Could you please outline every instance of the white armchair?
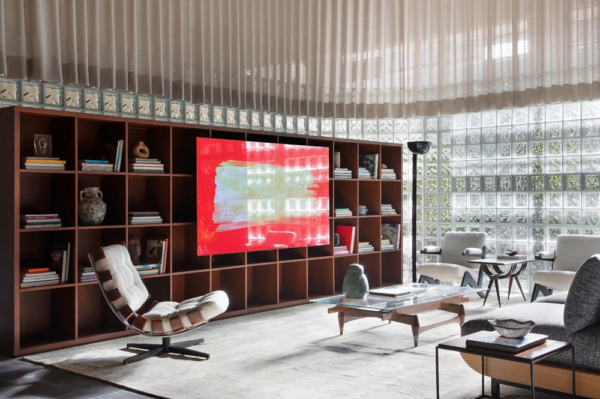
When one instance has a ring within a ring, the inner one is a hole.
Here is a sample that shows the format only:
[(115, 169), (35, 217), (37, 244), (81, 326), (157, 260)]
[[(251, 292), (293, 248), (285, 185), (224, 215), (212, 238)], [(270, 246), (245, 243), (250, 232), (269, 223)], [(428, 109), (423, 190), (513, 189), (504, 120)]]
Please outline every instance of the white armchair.
[[(456, 232), (446, 232), (442, 247), (424, 247), (421, 251), (422, 254), (433, 255), (440, 255), (440, 262), (436, 263), (426, 263), (422, 264), (417, 267), (417, 271), (420, 275), (419, 283), (439, 284), (440, 281), (451, 281), (460, 282), (463, 287), (469, 286), (481, 289), (481, 285), (483, 276), (480, 272), (480, 265), (475, 265), (468, 263), (468, 257), (475, 257), (484, 258), (486, 254), (485, 242), (487, 237), (486, 233)], [(479, 295), (483, 297), (482, 291)]]
[(575, 275), (577, 271), (584, 261), (596, 254), (600, 253), (600, 236), (574, 235), (561, 235), (557, 237), (556, 251), (552, 252), (538, 252), (535, 257), (536, 260), (540, 260), (552, 262), (551, 270), (538, 271), (533, 274), (534, 289), (533, 290), (531, 301), (535, 301), (541, 292), (544, 296), (553, 294), (553, 290), (568, 291)]

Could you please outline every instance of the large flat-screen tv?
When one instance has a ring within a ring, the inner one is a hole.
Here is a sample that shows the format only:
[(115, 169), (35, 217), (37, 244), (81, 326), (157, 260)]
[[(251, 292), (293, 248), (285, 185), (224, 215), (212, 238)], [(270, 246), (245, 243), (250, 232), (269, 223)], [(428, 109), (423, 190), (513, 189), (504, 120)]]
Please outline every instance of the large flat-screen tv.
[(216, 254), (322, 245), (329, 245), (329, 148), (322, 147), (202, 138), (197, 138), (197, 256)]

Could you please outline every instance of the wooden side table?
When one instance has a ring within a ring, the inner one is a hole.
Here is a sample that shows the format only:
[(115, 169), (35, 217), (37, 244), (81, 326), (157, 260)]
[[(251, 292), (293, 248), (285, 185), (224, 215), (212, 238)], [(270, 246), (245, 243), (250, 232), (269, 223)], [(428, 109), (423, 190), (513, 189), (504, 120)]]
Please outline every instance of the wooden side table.
[[(468, 263), (481, 264), (480, 272), (483, 271), (489, 278), (489, 283), (483, 305), (485, 305), (492, 287), (492, 285), (495, 285), (499, 307), (501, 307), (501, 303), (499, 289), (498, 280), (509, 279), (509, 286), (508, 299), (510, 298), (510, 294), (512, 287), (513, 280), (516, 282), (524, 300), (527, 301), (519, 280), (518, 277), (526, 268), (528, 262), (534, 261), (536, 259), (520, 259), (516, 260), (489, 258), (482, 259), (469, 260)], [(508, 266), (508, 268), (503, 270), (500, 266)]]
[(465, 345), (467, 340), (480, 334), (488, 334), (488, 331), (481, 331), (476, 333), (465, 336), (436, 345), (436, 397), (440, 399), (439, 388), (439, 349), (447, 350), (479, 356), (481, 357), (481, 373), (482, 377), (481, 388), (481, 395), (475, 398), (485, 398), (485, 357), (493, 358), (529, 364), (530, 370), (531, 398), (535, 398), (535, 390), (534, 365), (550, 357), (562, 352), (570, 350), (571, 354), (572, 382), (572, 397), (576, 398), (575, 356), (574, 347), (571, 343), (561, 341), (547, 340), (544, 344), (521, 352), (515, 353), (470, 346)]

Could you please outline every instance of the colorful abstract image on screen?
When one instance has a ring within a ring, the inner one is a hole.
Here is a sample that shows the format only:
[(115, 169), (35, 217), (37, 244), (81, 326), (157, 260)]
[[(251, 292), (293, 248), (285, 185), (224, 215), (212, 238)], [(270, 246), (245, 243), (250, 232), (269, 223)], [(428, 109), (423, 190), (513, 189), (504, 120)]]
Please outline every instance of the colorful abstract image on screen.
[(329, 221), (329, 148), (321, 147), (217, 139), (197, 138), (197, 256), (206, 255), (322, 245), (328, 245), (330, 240)]

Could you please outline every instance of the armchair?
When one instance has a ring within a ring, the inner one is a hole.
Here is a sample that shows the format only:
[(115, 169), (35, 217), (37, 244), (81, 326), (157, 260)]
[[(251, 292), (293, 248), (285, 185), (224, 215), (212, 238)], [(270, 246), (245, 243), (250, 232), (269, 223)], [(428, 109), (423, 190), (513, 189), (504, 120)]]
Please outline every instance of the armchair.
[(202, 343), (204, 339), (198, 339), (171, 344), (171, 337), (191, 331), (205, 324), (212, 318), (222, 313), (227, 309), (229, 302), (227, 294), (222, 291), (215, 291), (208, 294), (181, 302), (158, 302), (152, 299), (139, 275), (131, 261), (127, 248), (123, 245), (113, 245), (105, 247), (100, 247), (100, 258), (95, 260), (90, 253), (89, 258), (100, 283), (101, 290), (111, 309), (123, 324), (140, 335), (156, 337), (162, 337), (162, 344), (127, 344), (127, 348), (144, 349), (148, 351), (125, 359), (123, 364), (128, 364), (165, 353), (170, 353), (201, 357), (209, 359), (209, 354), (188, 349), (188, 347)]
[(541, 292), (544, 296), (552, 295), (553, 290), (568, 291), (575, 275), (577, 271), (584, 261), (596, 254), (600, 253), (600, 237), (596, 236), (578, 235), (559, 235), (557, 239), (556, 248), (555, 252), (538, 252), (535, 257), (536, 260), (542, 260), (551, 262), (550, 270), (539, 271), (534, 273), (532, 279), (535, 285), (532, 294), (531, 302), (534, 302)]
[[(417, 267), (417, 271), (420, 275), (419, 283), (439, 284), (440, 281), (453, 281), (460, 282), (463, 287), (469, 286), (477, 288), (481, 288), (482, 284), (483, 274), (479, 272), (480, 265), (476, 266), (467, 262), (467, 256), (484, 258), (486, 254), (485, 242), (487, 237), (486, 233), (474, 233), (448, 232), (445, 235), (442, 247), (426, 247), (421, 250), (422, 254), (430, 254), (440, 255), (440, 263), (426, 263), (422, 264)], [(479, 297), (485, 296), (482, 292), (478, 292)]]

